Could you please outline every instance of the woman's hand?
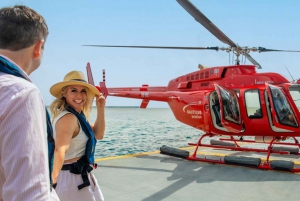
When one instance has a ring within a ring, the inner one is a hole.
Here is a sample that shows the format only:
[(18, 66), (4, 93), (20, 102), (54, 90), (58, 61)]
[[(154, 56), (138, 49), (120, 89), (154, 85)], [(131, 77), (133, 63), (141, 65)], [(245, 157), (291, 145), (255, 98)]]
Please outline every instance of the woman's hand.
[(101, 95), (97, 97), (96, 95), (96, 103), (97, 109), (104, 109), (106, 104), (106, 100), (104, 96), (103, 97), (102, 93), (99, 94)]
[(106, 101), (104, 96), (100, 92), (100, 96), (96, 97), (97, 115), (94, 125), (92, 127), (94, 134), (96, 139), (99, 140), (103, 139), (105, 130), (105, 109)]

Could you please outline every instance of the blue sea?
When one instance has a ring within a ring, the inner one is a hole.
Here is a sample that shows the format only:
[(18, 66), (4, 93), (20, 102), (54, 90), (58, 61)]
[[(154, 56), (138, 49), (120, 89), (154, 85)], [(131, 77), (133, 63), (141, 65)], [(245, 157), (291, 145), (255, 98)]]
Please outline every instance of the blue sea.
[[(145, 109), (116, 107), (117, 108), (106, 108), (105, 114), (106, 122), (106, 130), (104, 138), (96, 143), (97, 145), (95, 154), (95, 158), (100, 158), (112, 156), (117, 156), (138, 153), (160, 150), (159, 149), (162, 145), (166, 145), (178, 148), (187, 146), (189, 141), (190, 142), (196, 143), (203, 133), (199, 130), (184, 124), (176, 120), (170, 108), (149, 108)], [(96, 116), (96, 108), (93, 108), (90, 117), (91, 122), (94, 123)]]

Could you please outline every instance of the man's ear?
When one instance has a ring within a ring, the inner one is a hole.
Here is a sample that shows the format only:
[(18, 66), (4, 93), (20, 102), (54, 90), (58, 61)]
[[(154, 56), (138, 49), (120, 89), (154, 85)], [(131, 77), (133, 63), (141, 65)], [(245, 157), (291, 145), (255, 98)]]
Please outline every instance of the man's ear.
[(40, 39), (34, 46), (34, 51), (33, 53), (34, 59), (37, 59), (41, 56), (43, 48), (44, 48), (44, 39)]

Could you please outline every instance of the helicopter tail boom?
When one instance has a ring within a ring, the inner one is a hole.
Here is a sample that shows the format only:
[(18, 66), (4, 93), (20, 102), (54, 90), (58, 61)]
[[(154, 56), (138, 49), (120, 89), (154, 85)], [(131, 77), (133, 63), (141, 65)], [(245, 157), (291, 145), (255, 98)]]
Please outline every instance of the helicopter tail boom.
[[(115, 96), (127, 98), (131, 98), (147, 100), (166, 101), (167, 99), (167, 93), (162, 89), (166, 87), (163, 87), (159, 90), (153, 90), (143, 91), (138, 87), (127, 87), (125, 88), (107, 88), (108, 92), (108, 96)], [(159, 87), (153, 87), (156, 89)]]
[(145, 109), (150, 101), (151, 100), (157, 101), (166, 102), (169, 100), (168, 95), (166, 91), (166, 87), (162, 86), (154, 87), (148, 87), (148, 85), (144, 85), (141, 87), (131, 87), (107, 88), (108, 93), (106, 94), (109, 96), (114, 96), (126, 98), (141, 99), (142, 99), (142, 104), (141, 102), (140, 108), (141, 108)]

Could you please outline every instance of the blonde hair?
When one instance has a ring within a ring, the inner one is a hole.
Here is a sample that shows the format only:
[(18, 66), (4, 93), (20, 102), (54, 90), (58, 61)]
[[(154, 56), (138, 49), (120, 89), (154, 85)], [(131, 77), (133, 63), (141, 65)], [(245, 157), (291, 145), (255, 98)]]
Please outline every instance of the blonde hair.
[[(52, 116), (52, 122), (61, 112), (66, 110), (66, 106), (68, 105), (64, 96), (69, 86), (66, 86), (62, 88), (59, 96), (51, 104), (49, 108)], [(87, 92), (87, 100), (82, 109), (82, 111), (84, 114), (87, 120), (89, 120), (89, 115), (91, 111), (93, 102), (94, 96), (89, 90), (86, 86), (85, 88)]]

